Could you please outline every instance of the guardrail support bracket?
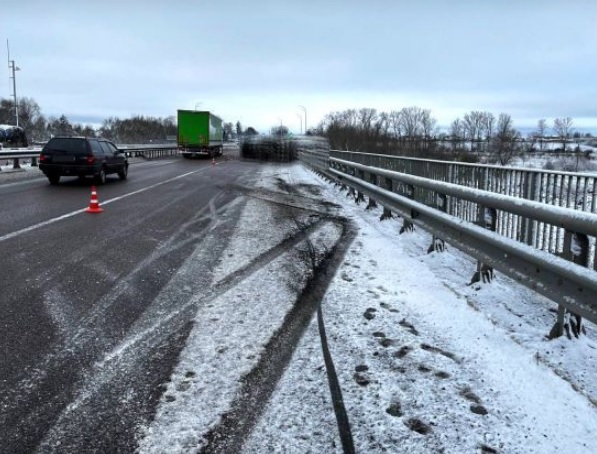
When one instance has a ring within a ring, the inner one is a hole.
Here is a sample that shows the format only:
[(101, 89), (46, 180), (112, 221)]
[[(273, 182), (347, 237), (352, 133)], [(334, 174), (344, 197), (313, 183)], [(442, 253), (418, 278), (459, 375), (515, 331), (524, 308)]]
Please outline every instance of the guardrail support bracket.
[[(587, 267), (589, 266), (589, 240), (587, 235), (566, 230), (564, 237), (564, 249), (561, 255), (564, 258), (576, 264)], [(567, 310), (563, 305), (559, 304), (557, 319), (548, 336), (548, 339), (553, 339), (562, 336), (565, 331), (568, 338), (572, 339), (570, 332), (572, 329), (572, 334), (578, 339), (581, 333), (586, 335), (586, 330), (582, 322), (582, 317), (579, 315)]]
[(445, 241), (437, 236), (433, 235), (432, 238), (432, 242), (427, 251), (428, 254), (434, 251), (437, 252), (443, 252), (446, 250)]
[(394, 217), (392, 211), (389, 209), (385, 207), (384, 206), (382, 215), (380, 217), (380, 221), (384, 221), (384, 220), (393, 218)]

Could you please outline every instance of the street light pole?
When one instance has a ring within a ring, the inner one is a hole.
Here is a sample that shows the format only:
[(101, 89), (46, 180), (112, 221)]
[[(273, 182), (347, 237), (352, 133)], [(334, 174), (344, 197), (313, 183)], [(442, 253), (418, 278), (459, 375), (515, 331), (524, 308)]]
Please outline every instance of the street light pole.
[(16, 84), (16, 80), (15, 71), (20, 71), (20, 68), (16, 67), (15, 65), (15, 61), (11, 59), (10, 63), (10, 67), (12, 71), (13, 89), (13, 96), (15, 108), (16, 127), (20, 126), (19, 125), (18, 104), (17, 99)]
[(9, 43), (7, 39), (7, 49), (9, 69), (10, 69), (12, 73), (13, 87), (13, 95), (15, 110), (16, 125), (18, 128), (19, 124), (18, 106), (17, 99), (16, 84), (16, 80), (15, 71), (20, 71), (20, 68), (15, 65), (15, 61), (10, 59), (9, 47)]
[(304, 128), (305, 134), (306, 134), (308, 130), (307, 123), (307, 109), (303, 106), (297, 106), (302, 109), (303, 109), (304, 113), (305, 120), (304, 123)]
[(282, 147), (282, 142), (283, 144), (282, 138), (282, 134), (283, 122), (281, 118), (279, 117), (277, 118), (280, 120), (279, 135), (280, 147)]
[(303, 118), (301, 114), (297, 113), (296, 112), (296, 116), (299, 118), (300, 124), (300, 133), (302, 136), (303, 132), (303, 128), (302, 123)]

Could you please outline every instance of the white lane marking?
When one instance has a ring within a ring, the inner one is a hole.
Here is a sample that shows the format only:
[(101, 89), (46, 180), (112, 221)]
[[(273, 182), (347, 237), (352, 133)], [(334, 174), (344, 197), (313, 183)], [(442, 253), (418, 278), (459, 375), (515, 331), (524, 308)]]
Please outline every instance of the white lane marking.
[(10, 183), (4, 183), (0, 184), (0, 190), (6, 188), (22, 185), (37, 183), (39, 179), (44, 178), (46, 177), (41, 173), (37, 176), (27, 177), (27, 179), (23, 181), (14, 182)]
[[(85, 212), (86, 208), (82, 208), (52, 219), (12, 232), (0, 237), (0, 242), (16, 237), (20, 235), (71, 217), (81, 213)], [(207, 168), (203, 168), (198, 170), (186, 173), (175, 177), (149, 186), (118, 197), (116, 197), (100, 203), (100, 206), (109, 204), (116, 201), (121, 200), (127, 197), (141, 193), (154, 188), (188, 176), (205, 170)]]
[[(46, 178), (46, 176), (40, 171), (38, 175), (33, 176), (29, 177), (25, 180), (15, 182), (5, 183), (0, 183), (0, 188), (0, 189), (23, 185), (37, 183), (37, 179)], [(137, 168), (148, 166), (166, 165), (175, 163), (176, 161), (172, 160), (168, 161), (161, 161), (156, 161), (138, 162), (130, 163), (130, 166)], [(2, 174), (0, 174), (0, 182), (2, 181)], [(11, 172), (5, 172), (9, 174), (13, 172)]]

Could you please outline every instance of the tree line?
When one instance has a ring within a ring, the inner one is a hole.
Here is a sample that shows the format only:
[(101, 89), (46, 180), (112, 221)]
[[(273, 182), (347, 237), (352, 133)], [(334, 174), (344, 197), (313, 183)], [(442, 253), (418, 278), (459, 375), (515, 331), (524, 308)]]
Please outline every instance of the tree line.
[(471, 111), (454, 120), (447, 130), (441, 131), (436, 118), (432, 116), (431, 110), (413, 106), (387, 112), (379, 112), (373, 108), (350, 109), (327, 114), (314, 132), (328, 138), (331, 147), (335, 149), (381, 153), (477, 162), (483, 154), (504, 165), (511, 161), (516, 154), (528, 151), (544, 150), (548, 141), (555, 137), (561, 142), (563, 151), (567, 153), (571, 139), (577, 139), (577, 150), (580, 150), (579, 143), (580, 133), (574, 131), (572, 118), (568, 117), (555, 118), (550, 128), (546, 119), (540, 119), (535, 130), (525, 138), (514, 126), (512, 118), (508, 113), (501, 113), (496, 117), (493, 113), (485, 111)]
[[(176, 140), (177, 132), (176, 118), (172, 116), (162, 118), (137, 115), (124, 119), (109, 117), (104, 119), (100, 127), (95, 127), (90, 124), (71, 122), (66, 115), (46, 117), (37, 102), (31, 98), (21, 97), (18, 101), (19, 126), (23, 127), (30, 142), (44, 142), (55, 136), (64, 135), (71, 136), (102, 137), (118, 143), (133, 143), (164, 142), (170, 140)], [(15, 115), (14, 102), (10, 99), (0, 98), (0, 124), (15, 124)], [(232, 138), (246, 134), (258, 134), (254, 128), (248, 127), (244, 131), (240, 122), (234, 123), (230, 122), (222, 124), (227, 138)]]

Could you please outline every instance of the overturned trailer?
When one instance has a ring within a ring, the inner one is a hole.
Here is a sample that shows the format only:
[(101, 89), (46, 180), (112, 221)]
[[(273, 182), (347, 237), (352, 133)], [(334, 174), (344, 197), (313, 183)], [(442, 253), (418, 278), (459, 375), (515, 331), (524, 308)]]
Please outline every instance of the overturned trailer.
[(28, 147), (28, 142), (25, 131), (22, 127), (10, 125), (4, 125), (0, 124), (0, 146), (9, 148), (24, 147)]

